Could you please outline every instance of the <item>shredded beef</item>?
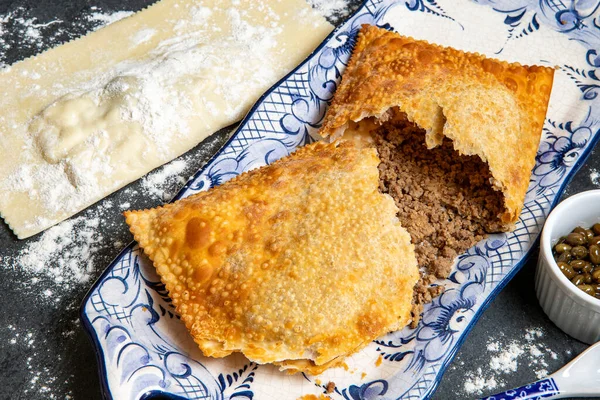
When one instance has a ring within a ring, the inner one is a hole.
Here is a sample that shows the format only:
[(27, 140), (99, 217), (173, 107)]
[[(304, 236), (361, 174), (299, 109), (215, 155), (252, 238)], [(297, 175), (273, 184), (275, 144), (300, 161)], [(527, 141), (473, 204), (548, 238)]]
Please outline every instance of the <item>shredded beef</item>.
[(443, 286), (430, 286), (438, 278), (446, 278), (450, 273), (455, 257), (483, 239), (487, 233), (502, 230), (498, 217), (504, 210), (502, 193), (492, 189), (490, 182), (491, 175), (488, 166), (477, 156), (462, 156), (455, 151), (451, 140), (445, 138), (441, 146), (428, 150), (425, 144), (425, 132), (410, 122), (398, 119), (385, 123), (372, 134), (381, 160), (380, 168), (380, 191), (391, 194), (399, 209), (398, 217), (411, 236), (415, 249), (418, 263), (424, 273), (415, 288), (412, 327), (416, 326), (424, 305), (443, 292)]

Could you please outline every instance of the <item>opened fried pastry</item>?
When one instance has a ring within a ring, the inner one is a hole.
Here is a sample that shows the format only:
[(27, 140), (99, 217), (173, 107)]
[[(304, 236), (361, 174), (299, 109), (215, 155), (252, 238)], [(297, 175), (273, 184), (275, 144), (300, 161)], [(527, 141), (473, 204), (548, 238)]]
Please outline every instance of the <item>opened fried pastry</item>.
[(382, 334), (401, 328), (409, 322), (413, 287), (418, 278), (415, 255), (409, 236), (396, 217), (397, 210), (390, 196), (379, 193), (378, 158), (374, 149), (359, 149), (347, 142), (334, 144), (314, 143), (270, 165), (241, 175), (213, 189), (153, 210), (126, 212), (127, 223), (139, 244), (154, 263), (183, 321), (206, 356), (223, 357), (238, 351), (257, 363), (275, 363), (283, 370), (316, 374), (343, 361), (344, 357), (362, 348)]
[(488, 233), (513, 230), (522, 208), (541, 135), (555, 71), (548, 67), (528, 66), (489, 59), (479, 54), (467, 53), (402, 36), (377, 27), (364, 25), (360, 33), (351, 60), (334, 97), (319, 135), (333, 140), (342, 136), (362, 146), (376, 147), (380, 158), (380, 190), (391, 195), (399, 209), (398, 218), (411, 236), (422, 276), (414, 291), (412, 326), (416, 327), (424, 305), (443, 291), (444, 285), (430, 285), (437, 280), (447, 278), (451, 272), (456, 257), (485, 237)]
[(377, 27), (363, 25), (353, 55), (319, 133), (323, 137), (339, 138), (352, 123), (374, 117), (381, 123), (394, 117), (394, 112), (405, 114), (409, 121), (425, 130), (425, 141), (429, 149), (442, 145), (444, 137), (451, 140), (454, 148), (460, 155), (479, 156), (489, 167), (493, 188), (503, 193), (505, 209), (498, 217), (505, 230), (511, 229), (520, 215), (539, 143), (553, 81), (554, 69), (540, 66), (527, 66), (490, 59), (480, 54), (468, 53), (403, 36)]

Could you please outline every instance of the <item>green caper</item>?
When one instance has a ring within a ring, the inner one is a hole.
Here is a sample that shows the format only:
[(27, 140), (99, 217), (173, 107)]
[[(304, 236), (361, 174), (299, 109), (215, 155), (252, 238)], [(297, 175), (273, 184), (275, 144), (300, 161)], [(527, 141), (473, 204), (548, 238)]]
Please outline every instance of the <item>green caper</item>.
[(579, 233), (569, 233), (571, 234), (567, 235), (566, 242), (569, 244), (573, 246), (577, 246), (586, 244), (586, 238), (583, 234)]
[(586, 238), (586, 241), (590, 242), (588, 241), (590, 240), (595, 236), (593, 231), (590, 229), (586, 229), (583, 233)]
[(586, 241), (590, 239), (594, 236), (593, 232), (591, 229), (587, 229), (582, 227), (575, 227), (577, 228), (573, 229), (572, 233), (578, 233), (584, 236), (584, 237)]
[(581, 270), (589, 264), (584, 260), (573, 260), (569, 262), (569, 265), (575, 270), (579, 271)]
[(572, 230), (568, 235), (560, 237), (554, 245), (552, 249), (553, 258), (556, 260), (558, 267), (565, 276), (574, 284), (587, 293), (600, 299), (600, 221), (589, 228), (579, 226)]
[(569, 280), (576, 276), (577, 274), (573, 268), (568, 264), (563, 262), (558, 262), (557, 264), (562, 273), (566, 276)]
[(566, 251), (570, 251), (572, 248), (573, 247), (565, 243), (561, 243), (556, 245), (555, 244), (554, 250), (556, 253), (561, 254), (565, 252)]
[(596, 245), (593, 245), (589, 247), (589, 254), (590, 260), (593, 264), (597, 265), (600, 264), (600, 246)]
[(600, 236), (595, 236), (587, 242), (589, 243), (587, 244), (592, 245), (600, 245)]
[(571, 251), (566, 251), (561, 254), (560, 254), (556, 260), (559, 262), (564, 262), (568, 263), (572, 260), (572, 256), (570, 252)]
[(588, 294), (593, 296), (595, 295), (595, 291), (593, 286), (591, 285), (585, 284), (584, 284), (577, 285), (578, 288)]
[(582, 246), (576, 246), (571, 249), (571, 253), (574, 258), (579, 259), (583, 259), (587, 257), (588, 255), (588, 250), (586, 247)]
[(579, 285), (584, 284), (584, 278), (583, 276), (578, 274), (573, 278), (571, 280), (572, 283), (576, 285)]

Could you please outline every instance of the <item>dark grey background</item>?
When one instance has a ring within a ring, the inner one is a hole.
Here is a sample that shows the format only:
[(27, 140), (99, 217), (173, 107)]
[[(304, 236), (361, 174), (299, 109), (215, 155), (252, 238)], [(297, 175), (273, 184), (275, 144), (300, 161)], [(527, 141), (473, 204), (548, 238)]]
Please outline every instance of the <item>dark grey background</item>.
[[(96, 362), (92, 348), (78, 321), (78, 307), (88, 288), (86, 284), (61, 297), (60, 301), (51, 305), (40, 301), (40, 294), (52, 283), (42, 280), (24, 292), (21, 283), (31, 277), (9, 267), (1, 258), (14, 255), (35, 237), (25, 241), (18, 241), (4, 223), (0, 224), (0, 399), (42, 399), (55, 398), (96, 399), (101, 397)], [(538, 339), (538, 344), (557, 353), (557, 359), (544, 358), (548, 363), (547, 371), (553, 372), (588, 347), (569, 337), (551, 323), (538, 305), (533, 288), (537, 250), (531, 259), (491, 304), (467, 338), (441, 382), (433, 399), (458, 399), (471, 397), (463, 391), (465, 378), (473, 374), (479, 367), (486, 371), (491, 355), (486, 348), (489, 339), (501, 339), (502, 344), (513, 340), (524, 344), (525, 329), (541, 328), (545, 335)], [(53, 32), (51, 28), (44, 29), (43, 45), (39, 47), (24, 41), (17, 30), (9, 24), (2, 38), (12, 46), (0, 60), (9, 64), (82, 34), (93, 28), (94, 24), (82, 17), (90, 14), (90, 7), (96, 6), (103, 12), (122, 10), (135, 11), (151, 4), (152, 0), (38, 0), (12, 1), (0, 0), (0, 20), (7, 13), (21, 7), (28, 17), (36, 17), (40, 23), (58, 19), (65, 21), (59, 26), (67, 32)], [(111, 244), (116, 241), (129, 242), (131, 238), (118, 209), (103, 211), (103, 237), (102, 248), (96, 257), (96, 277), (100, 274), (109, 261), (120, 251)], [(592, 154), (567, 188), (564, 197), (585, 190), (595, 188), (590, 178), (592, 169), (600, 170), (600, 155), (597, 151)], [(518, 386), (536, 379), (533, 369), (521, 362), (517, 372), (497, 376), (505, 383), (496, 390)], [(129, 202), (133, 208), (157, 206), (161, 201), (145, 198), (140, 194), (131, 198), (122, 190), (106, 198), (116, 203)], [(226, 141), (229, 129), (213, 136), (189, 153), (196, 154), (206, 146), (217, 148)], [(208, 158), (195, 157), (184, 173), (186, 177), (194, 173)], [(128, 186), (135, 189), (141, 185), (139, 181)], [(33, 344), (26, 340), (27, 334), (32, 334)], [(91, 208), (103, 207), (101, 202)], [(361, 2), (355, 0), (354, 7)]]

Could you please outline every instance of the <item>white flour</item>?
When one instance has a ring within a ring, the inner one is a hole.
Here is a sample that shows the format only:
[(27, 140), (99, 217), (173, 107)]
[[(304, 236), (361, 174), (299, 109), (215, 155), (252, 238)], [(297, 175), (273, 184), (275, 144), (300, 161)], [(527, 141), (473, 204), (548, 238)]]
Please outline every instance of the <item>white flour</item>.
[[(224, 9), (232, 35), (207, 41), (203, 30), (221, 30), (220, 26), (210, 18), (212, 10), (202, 7), (190, 10), (190, 18), (179, 21), (180, 27), (199, 24), (201, 28), (163, 41), (142, 60), (121, 62), (104, 73), (92, 76), (76, 89), (76, 100), (90, 105), (90, 112), (95, 113), (107, 104), (126, 122), (133, 122), (142, 136), (137, 139), (150, 159), (155, 158), (159, 162), (166, 162), (172, 159), (173, 143), (187, 138), (201, 126), (224, 117), (231, 120), (242, 119), (246, 104), (238, 102), (243, 93), (267, 86), (278, 78), (278, 66), (264, 65), (278, 49), (277, 40), (283, 29), (274, 17), (269, 25), (259, 24), (235, 8)], [(43, 209), (46, 214), (53, 217), (65, 213), (74, 213), (105, 194), (108, 185), (117, 185), (115, 172), (120, 164), (115, 157), (98, 155), (109, 153), (102, 147), (109, 143), (117, 144), (126, 139), (118, 128), (107, 132), (100, 129), (89, 133), (85, 148), (79, 147), (67, 156), (59, 156), (52, 165), (26, 165), (0, 182), (0, 190), (27, 192)], [(26, 146), (28, 152), (34, 152), (41, 147), (46, 158), (62, 145), (60, 133), (62, 128), (50, 119), (35, 118), (29, 141)], [(223, 100), (226, 106), (218, 107), (193, 84), (209, 73), (211, 77), (210, 91)], [(127, 16), (129, 12), (102, 14), (94, 12), (87, 19), (107, 24)], [(37, 230), (48, 225), (49, 221), (42, 217), (25, 222), (28, 229)], [(139, 43), (150, 39), (154, 33), (143, 29), (132, 39)], [(55, 96), (73, 95), (73, 88), (54, 87)], [(230, 72), (246, 67), (256, 71), (250, 78)], [(275, 14), (267, 5), (256, 3), (255, 7), (268, 15)], [(200, 119), (197, 113), (198, 108), (206, 110)], [(113, 177), (112, 183), (105, 183), (106, 177)], [(240, 53), (247, 54), (242, 60)], [(116, 98), (122, 99), (110, 104)], [(153, 197), (160, 194), (152, 192)]]
[[(205, 158), (217, 150), (216, 145), (210, 146), (205, 145), (200, 154), (190, 154), (166, 164), (145, 176), (141, 182), (141, 190), (143, 195), (150, 198), (162, 200), (164, 202), (170, 201), (179, 191), (187, 181), (190, 176), (183, 174), (184, 171), (189, 168), (190, 164), (199, 167), (198, 159)], [(120, 208), (127, 209), (130, 207), (130, 203), (120, 204)], [(191, 171), (192, 174), (197, 171)], [(234, 132), (230, 132), (230, 135)]]
[(555, 352), (538, 344), (542, 339), (545, 333), (539, 328), (525, 329), (524, 341), (511, 341), (490, 339), (486, 347), (491, 356), (488, 366), (466, 374), (463, 389), (467, 394), (472, 395), (490, 394), (494, 389), (504, 386), (506, 382), (501, 378), (516, 373), (521, 367), (534, 371), (537, 379), (545, 378), (548, 374), (548, 358), (556, 360), (558, 356)]
[(325, 17), (328, 18), (340, 19), (349, 15), (352, 10), (350, 9), (348, 0), (307, 0), (309, 4)]
[(176, 160), (160, 168), (144, 177), (142, 181), (142, 187), (146, 195), (166, 201), (170, 200), (175, 194), (168, 190), (169, 187), (180, 187), (184, 185), (187, 179), (183, 176), (180, 175), (186, 167), (186, 162), (183, 160)]
[(32, 284), (36, 284), (41, 279), (46, 282), (50, 280), (52, 286), (41, 293), (46, 300), (59, 302), (62, 295), (66, 295), (78, 285), (88, 283), (97, 275), (98, 266), (95, 262), (95, 255), (101, 248), (101, 244), (104, 240), (102, 232), (100, 218), (104, 211), (111, 207), (104, 207), (100, 212), (88, 211), (82, 216), (68, 220), (49, 229), (43, 233), (39, 239), (29, 242), (25, 248), (20, 251), (16, 257), (5, 260), (8, 266), (19, 272), (24, 273), (30, 278), (37, 278)]
[(95, 7), (90, 7), (94, 12), (86, 18), (87, 20), (99, 24), (93, 29), (95, 30), (99, 29), (104, 26), (109, 25), (134, 14), (132, 11), (120, 11), (106, 14), (96, 11), (99, 8)]
[(498, 384), (493, 376), (487, 379), (483, 378), (482, 368), (477, 368), (475, 376), (470, 374), (465, 377), (464, 390), (468, 393), (482, 393), (485, 391), (491, 391), (496, 388)]
[(526, 351), (515, 342), (512, 342), (505, 350), (500, 350), (498, 355), (491, 358), (490, 363), (490, 367), (492, 370), (507, 373), (516, 371), (518, 364), (517, 359)]
[[(37, 359), (43, 356), (50, 344), (45, 336), (34, 330), (19, 331), (16, 326), (10, 325), (8, 327), (9, 334), (13, 337), (9, 340), (10, 345), (18, 346), (22, 349), (26, 350), (29, 355), (26, 361), (25, 371), (29, 376), (28, 381), (22, 389), (22, 393), (33, 397), (34, 394), (42, 394), (43, 398), (52, 399), (64, 398), (65, 399), (72, 399), (71, 391), (63, 392), (59, 395), (55, 394), (55, 387), (58, 382), (58, 378), (52, 372), (50, 367), (37, 365)], [(63, 357), (59, 354), (56, 361), (61, 362)]]
[(135, 46), (139, 45), (148, 41), (156, 34), (156, 30), (154, 29), (144, 29), (139, 31), (131, 38), (131, 42), (133, 46)]
[[(9, 32), (9, 26), (11, 33), (19, 38), (19, 47), (23, 50), (29, 50), (37, 53), (43, 48), (45, 44), (52, 44), (57, 38), (66, 36), (70, 39), (74, 39), (77, 35), (70, 35), (68, 30), (65, 27), (64, 21), (58, 19), (42, 23), (39, 23), (35, 17), (31, 17), (28, 10), (22, 7), (19, 7), (4, 15), (0, 15), (0, 69), (6, 64), (6, 53), (10, 48), (6, 36)], [(110, 13), (104, 13), (96, 7), (92, 7), (93, 14), (84, 16), (84, 20), (88, 25), (80, 23), (74, 25), (81, 28), (92, 24), (94, 30), (99, 29), (134, 13), (127, 11), (122, 11)]]
[(595, 185), (600, 185), (600, 173), (595, 169), (591, 169), (590, 174), (590, 181)]

